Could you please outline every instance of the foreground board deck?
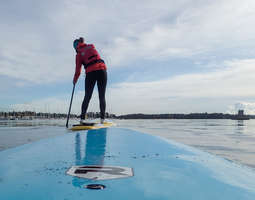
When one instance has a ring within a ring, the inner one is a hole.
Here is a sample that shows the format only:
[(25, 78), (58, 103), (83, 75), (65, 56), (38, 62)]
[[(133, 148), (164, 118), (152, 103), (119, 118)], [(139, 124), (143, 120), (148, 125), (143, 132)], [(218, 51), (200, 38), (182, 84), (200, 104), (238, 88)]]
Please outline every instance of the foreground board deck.
[[(95, 130), (72, 132), (65, 135), (43, 140), (0, 152), (0, 199), (7, 200), (70, 200), (91, 199), (95, 200), (106, 199), (120, 200), (133, 199), (151, 199), (206, 200), (242, 200), (255, 200), (255, 172), (247, 167), (237, 165), (228, 161), (177, 143), (167, 141), (156, 137), (126, 129), (112, 128)], [(90, 184), (102, 184), (106, 187), (101, 190), (90, 190), (85, 187)], [(85, 179), (70, 175), (72, 171), (78, 170), (92, 179)]]

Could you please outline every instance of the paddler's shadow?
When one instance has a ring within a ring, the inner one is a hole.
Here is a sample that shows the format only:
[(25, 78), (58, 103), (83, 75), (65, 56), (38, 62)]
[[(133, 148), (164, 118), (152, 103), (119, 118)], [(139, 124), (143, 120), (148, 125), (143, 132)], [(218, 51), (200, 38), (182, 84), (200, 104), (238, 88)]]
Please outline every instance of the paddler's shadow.
[[(105, 127), (104, 129), (94, 130), (89, 130), (85, 136), (84, 138), (84, 134), (77, 133), (75, 137), (75, 162), (76, 166), (87, 165), (97, 165), (102, 166), (104, 163), (105, 152), (106, 146), (107, 130)], [(78, 187), (82, 187), (88, 180), (75, 177), (74, 176), (72, 183), (74, 186)]]

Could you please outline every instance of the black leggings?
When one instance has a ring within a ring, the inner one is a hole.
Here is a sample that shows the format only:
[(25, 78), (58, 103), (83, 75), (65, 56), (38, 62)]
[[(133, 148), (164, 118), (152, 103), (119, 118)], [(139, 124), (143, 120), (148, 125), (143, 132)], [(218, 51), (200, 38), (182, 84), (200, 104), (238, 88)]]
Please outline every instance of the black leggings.
[(85, 117), (88, 107), (90, 100), (92, 96), (93, 90), (96, 82), (97, 82), (98, 92), (99, 92), (100, 110), (100, 118), (103, 119), (105, 118), (105, 110), (106, 106), (105, 95), (107, 80), (107, 74), (106, 70), (96, 70), (98, 71), (93, 71), (86, 74), (85, 83), (85, 94), (84, 99), (82, 104), (81, 115), (81, 119), (85, 119)]

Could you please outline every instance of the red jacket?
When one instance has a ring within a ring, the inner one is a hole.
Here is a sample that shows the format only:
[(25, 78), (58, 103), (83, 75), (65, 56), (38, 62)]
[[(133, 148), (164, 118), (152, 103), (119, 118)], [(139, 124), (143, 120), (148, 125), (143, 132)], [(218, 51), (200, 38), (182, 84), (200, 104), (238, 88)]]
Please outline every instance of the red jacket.
[(100, 70), (106, 70), (107, 68), (104, 62), (101, 58), (99, 54), (96, 50), (94, 45), (92, 44), (90, 44), (80, 43), (77, 48), (76, 61), (76, 68), (73, 80), (74, 83), (76, 83), (80, 75), (82, 69), (82, 65), (84, 65), (85, 70), (86, 74), (93, 71)]

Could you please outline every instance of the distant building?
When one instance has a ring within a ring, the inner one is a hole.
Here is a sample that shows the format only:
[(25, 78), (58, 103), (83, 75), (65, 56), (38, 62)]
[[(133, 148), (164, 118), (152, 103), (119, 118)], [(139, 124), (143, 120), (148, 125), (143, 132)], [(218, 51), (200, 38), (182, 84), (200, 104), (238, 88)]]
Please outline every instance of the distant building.
[(238, 116), (243, 116), (244, 114), (244, 110), (238, 110)]
[(236, 120), (248, 120), (251, 118), (249, 116), (245, 115), (244, 114), (244, 110), (238, 110), (238, 114), (237, 115), (233, 115), (235, 116), (231, 119)]

